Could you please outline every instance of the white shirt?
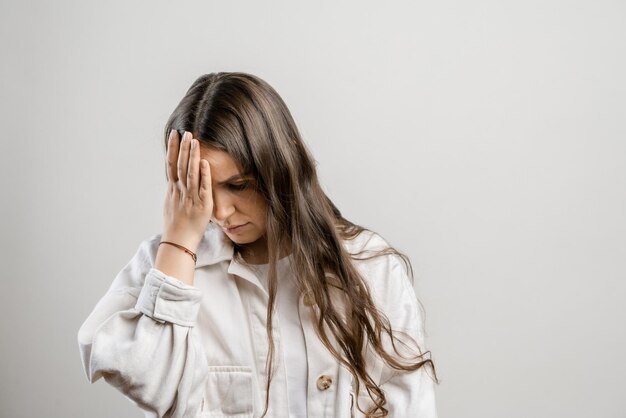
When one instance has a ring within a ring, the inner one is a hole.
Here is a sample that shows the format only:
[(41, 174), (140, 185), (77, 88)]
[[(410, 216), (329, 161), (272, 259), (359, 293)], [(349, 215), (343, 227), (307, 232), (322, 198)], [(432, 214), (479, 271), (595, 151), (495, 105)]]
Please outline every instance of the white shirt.
[[(279, 260), (277, 266), (277, 285), (276, 307), (278, 314), (278, 322), (280, 326), (281, 344), (285, 365), (287, 380), (289, 412), (290, 418), (307, 418), (306, 409), (307, 382), (308, 374), (307, 365), (306, 346), (298, 309), (299, 294), (296, 286), (294, 273), (291, 263), (292, 257), (289, 255)], [(269, 264), (257, 264), (252, 266), (265, 289), (268, 290), (268, 278)]]
[[(266, 331), (267, 294), (254, 271), (234, 258), (234, 245), (217, 225), (210, 223), (198, 248), (193, 286), (153, 268), (161, 234), (154, 235), (142, 241), (136, 253), (119, 272), (78, 331), (78, 345), (87, 380), (93, 383), (102, 378), (130, 400), (150, 418), (202, 418), (232, 416), (239, 418), (258, 418), (263, 410), (266, 384), (265, 363), (269, 347)], [(363, 418), (353, 403), (356, 399), (364, 411), (371, 405), (367, 392), (354, 393), (355, 383), (347, 369), (336, 360), (316, 335), (315, 326), (320, 311), (316, 305), (305, 304), (305, 297), (299, 297), (298, 306), (306, 346), (308, 374), (307, 391), (307, 418)], [(388, 318), (393, 329), (405, 331), (424, 349), (423, 316), (403, 265), (397, 256), (386, 255), (366, 260), (355, 260), (354, 264), (367, 282), (375, 304)], [(390, 418), (436, 418), (434, 383), (424, 367), (410, 373), (401, 373), (391, 368), (369, 348), (365, 354), (368, 373), (385, 393)], [(278, 362), (270, 388), (268, 418), (289, 418), (287, 371), (282, 362)], [(341, 242), (349, 253), (386, 248), (387, 244), (379, 235), (365, 231), (354, 238)], [(280, 326), (277, 321), (273, 325), (275, 339), (282, 340)], [(339, 309), (343, 306), (340, 296), (330, 293)], [(339, 344), (331, 338), (330, 343), (340, 352)]]

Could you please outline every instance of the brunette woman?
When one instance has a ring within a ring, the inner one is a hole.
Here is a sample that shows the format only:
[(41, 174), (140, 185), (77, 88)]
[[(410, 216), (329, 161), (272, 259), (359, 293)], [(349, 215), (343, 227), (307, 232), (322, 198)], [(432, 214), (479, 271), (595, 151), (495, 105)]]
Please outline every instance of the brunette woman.
[(85, 372), (92, 383), (102, 377), (143, 410), (147, 417), (323, 417), (344, 418), (353, 417), (436, 418), (434, 384), (437, 380), (433, 362), (424, 346), (423, 315), (412, 286), (412, 272), (409, 260), (377, 234), (345, 219), (323, 190), (317, 176), (314, 162), (284, 101), (268, 83), (251, 74), (219, 72), (201, 76), (191, 86), (165, 125), (167, 194), (165, 199), (163, 232), (141, 241), (137, 252), (117, 276), (80, 329), (78, 339)]

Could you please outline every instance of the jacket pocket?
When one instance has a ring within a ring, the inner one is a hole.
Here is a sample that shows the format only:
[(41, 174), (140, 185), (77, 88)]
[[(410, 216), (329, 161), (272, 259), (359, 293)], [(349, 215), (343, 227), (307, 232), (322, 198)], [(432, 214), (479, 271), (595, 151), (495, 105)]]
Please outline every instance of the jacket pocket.
[(350, 418), (367, 418), (364, 412), (371, 408), (374, 404), (374, 403), (367, 393), (361, 393), (357, 396), (354, 392), (354, 390), (350, 390)]
[(201, 408), (200, 418), (209, 417), (223, 417), (252, 418), (253, 414), (253, 388), (252, 371), (251, 367), (245, 366), (212, 366), (208, 368), (208, 375), (203, 402)]

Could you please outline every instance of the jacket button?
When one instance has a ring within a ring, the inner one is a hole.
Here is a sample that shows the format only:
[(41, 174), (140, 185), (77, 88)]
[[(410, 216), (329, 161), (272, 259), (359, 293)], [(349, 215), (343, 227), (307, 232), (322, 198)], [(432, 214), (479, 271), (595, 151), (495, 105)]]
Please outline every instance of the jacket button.
[(326, 375), (321, 375), (317, 380), (317, 388), (320, 390), (325, 390), (329, 388), (332, 384), (332, 379), (330, 376)]

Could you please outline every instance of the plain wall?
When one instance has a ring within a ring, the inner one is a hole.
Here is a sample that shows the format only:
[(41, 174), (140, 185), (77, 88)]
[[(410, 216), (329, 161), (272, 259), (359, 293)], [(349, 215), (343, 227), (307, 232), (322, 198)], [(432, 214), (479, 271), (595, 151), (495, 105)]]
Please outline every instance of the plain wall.
[(194, 79), (213, 71), (244, 71), (263, 77), (283, 96), (316, 160), (323, 187), (348, 219), (375, 230), (412, 259), (418, 294), (426, 310), (427, 342), (442, 382), (436, 389), (440, 417), (573, 417), (626, 417), (626, 325), (626, 4), (622, 1), (455, 1), (322, 1), (184, 1), (2, 1), (0, 8), (0, 48), (2, 232), (0, 411), (1, 417), (141, 417), (140, 411), (103, 380), (90, 386), (82, 369), (76, 339), (80, 325), (144, 238), (161, 231), (165, 184), (162, 137), (165, 121)]

